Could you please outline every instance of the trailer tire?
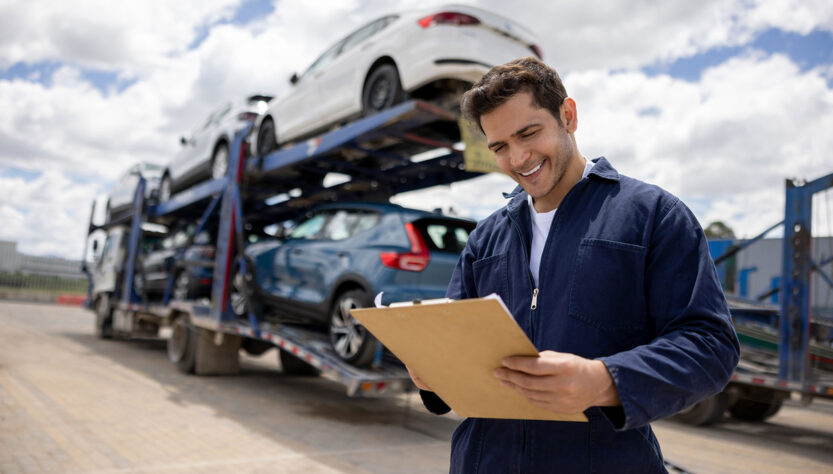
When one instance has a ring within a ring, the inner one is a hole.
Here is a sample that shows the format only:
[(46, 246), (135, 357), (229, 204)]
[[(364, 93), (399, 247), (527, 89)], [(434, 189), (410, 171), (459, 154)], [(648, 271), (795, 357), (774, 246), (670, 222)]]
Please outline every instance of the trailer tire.
[(113, 337), (113, 323), (112, 308), (110, 304), (110, 299), (108, 294), (101, 294), (96, 300), (95, 312), (96, 316), (96, 323), (95, 328), (97, 336), (102, 339), (109, 339)]
[(224, 177), (227, 175), (229, 166), (229, 148), (227, 143), (223, 141), (216, 146), (211, 163), (211, 179), (219, 179)]
[(167, 351), (169, 360), (175, 364), (178, 370), (184, 373), (194, 373), (196, 362), (197, 333), (186, 317), (178, 317), (172, 324), (172, 331), (167, 342)]
[(373, 361), (377, 345), (377, 339), (349, 314), (349, 309), (362, 308), (372, 306), (372, 300), (364, 291), (356, 289), (343, 292), (337, 296), (331, 309), (330, 326), (330, 337), (332, 345), (337, 355), (343, 360), (357, 367), (363, 367), (368, 365)]
[(733, 418), (740, 420), (754, 422), (761, 422), (775, 415), (780, 409), (782, 405), (782, 400), (776, 399), (769, 401), (762, 401), (743, 398), (739, 398), (728, 408), (729, 412)]
[(688, 424), (696, 426), (704, 426), (712, 424), (721, 419), (728, 406), (729, 398), (726, 393), (721, 392), (703, 400), (673, 416), (673, 419)]
[(285, 350), (281, 349), (279, 351), (279, 359), (281, 366), (282, 372), (287, 375), (296, 375), (300, 376), (313, 375), (318, 375), (319, 373), (318, 369)]

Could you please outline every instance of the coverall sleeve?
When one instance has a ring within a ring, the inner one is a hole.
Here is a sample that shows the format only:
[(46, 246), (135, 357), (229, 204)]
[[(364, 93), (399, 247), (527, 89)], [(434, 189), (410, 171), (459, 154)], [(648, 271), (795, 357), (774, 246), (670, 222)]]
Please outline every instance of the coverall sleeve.
[[(471, 235), (460, 257), (454, 270), (447, 290), (446, 297), (456, 300), (473, 297), (477, 294), (471, 274), (472, 265), (475, 260), (476, 253), (473, 247), (473, 241), (476, 235)], [(441, 415), (449, 412), (450, 408), (442, 399), (433, 392), (420, 390), (420, 395), (424, 405), (430, 412)]]
[(685, 205), (676, 199), (666, 206), (666, 212), (659, 212), (652, 234), (645, 265), (645, 295), (648, 313), (655, 327), (655, 337), (650, 343), (600, 359), (609, 370), (621, 400), (621, 407), (603, 409), (616, 428), (622, 430), (638, 427), (675, 413), (722, 390), (728, 382), (739, 360), (739, 345), (726, 302), (713, 262), (709, 254), (705, 236), (695, 217)]

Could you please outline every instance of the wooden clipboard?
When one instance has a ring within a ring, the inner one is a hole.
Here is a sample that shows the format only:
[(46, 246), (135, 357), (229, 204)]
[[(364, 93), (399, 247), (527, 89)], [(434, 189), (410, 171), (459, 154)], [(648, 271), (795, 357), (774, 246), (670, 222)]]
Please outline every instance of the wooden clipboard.
[(427, 384), (460, 416), (486, 418), (571, 421), (588, 421), (583, 414), (568, 415), (556, 414), (535, 406), (514, 390), (502, 385), (493, 373), (507, 356), (537, 356), (538, 352), (508, 311), (498, 295), (465, 300), (409, 304), (393, 304), (389, 307), (354, 309), (350, 313)]

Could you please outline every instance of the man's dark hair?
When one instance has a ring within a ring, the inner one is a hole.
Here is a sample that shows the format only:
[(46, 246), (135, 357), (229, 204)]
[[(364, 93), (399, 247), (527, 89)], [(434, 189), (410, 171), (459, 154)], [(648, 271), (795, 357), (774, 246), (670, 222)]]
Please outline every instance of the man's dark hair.
[(560, 107), (567, 96), (566, 90), (556, 71), (539, 60), (532, 57), (523, 57), (502, 65), (496, 66), (491, 69), (480, 79), (462, 96), (461, 107), (464, 117), (480, 126), (480, 119), (482, 115), (489, 113), (519, 92), (530, 92), (536, 105), (549, 111), (561, 127), (560, 112)]

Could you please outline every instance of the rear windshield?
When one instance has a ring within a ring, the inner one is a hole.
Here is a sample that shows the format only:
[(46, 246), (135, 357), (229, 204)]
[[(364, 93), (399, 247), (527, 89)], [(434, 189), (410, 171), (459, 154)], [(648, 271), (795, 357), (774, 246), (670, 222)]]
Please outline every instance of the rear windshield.
[(431, 251), (438, 251), (454, 253), (460, 253), (465, 246), (471, 232), (475, 227), (475, 223), (455, 220), (435, 219), (425, 219), (413, 223), (420, 233)]

